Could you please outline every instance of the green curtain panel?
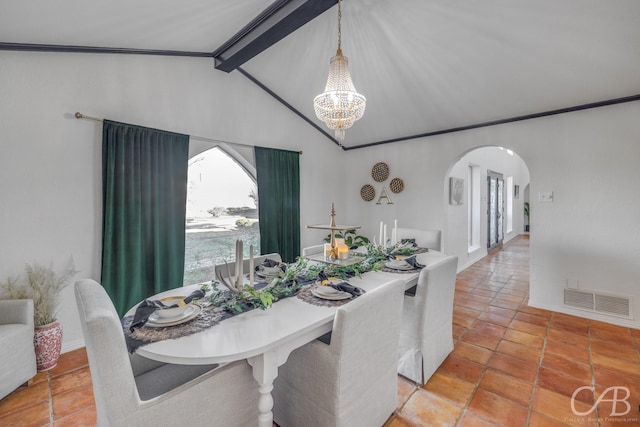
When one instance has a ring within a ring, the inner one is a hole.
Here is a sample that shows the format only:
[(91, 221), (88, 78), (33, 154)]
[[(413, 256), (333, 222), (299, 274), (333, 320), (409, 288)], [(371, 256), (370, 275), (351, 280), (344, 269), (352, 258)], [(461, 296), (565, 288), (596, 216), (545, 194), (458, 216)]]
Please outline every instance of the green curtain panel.
[(120, 315), (140, 301), (156, 293), (182, 285), (184, 269), (185, 229), (189, 136), (127, 124), (104, 120), (102, 156), (103, 172), (103, 217), (102, 284), (111, 297)]
[(255, 151), (258, 193), (259, 197), (259, 216), (261, 251), (262, 254), (277, 252), (285, 262), (293, 262), (300, 254), (300, 204), (299, 153), (295, 152), (261, 147), (255, 147)]

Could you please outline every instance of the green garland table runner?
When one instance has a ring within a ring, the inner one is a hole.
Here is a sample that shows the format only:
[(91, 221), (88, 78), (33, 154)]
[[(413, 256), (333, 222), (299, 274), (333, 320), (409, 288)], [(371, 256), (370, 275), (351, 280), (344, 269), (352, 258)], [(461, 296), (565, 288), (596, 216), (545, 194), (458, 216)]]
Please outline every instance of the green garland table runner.
[[(200, 313), (193, 319), (178, 325), (162, 327), (143, 326), (130, 331), (133, 315), (123, 317), (121, 321), (128, 350), (131, 354), (141, 346), (165, 339), (173, 339), (201, 332), (233, 316), (258, 308), (265, 309), (281, 299), (296, 296), (301, 300), (314, 305), (336, 307), (352, 301), (355, 297), (343, 300), (327, 300), (319, 298), (310, 292), (319, 276), (337, 277), (345, 281), (369, 271), (385, 271), (395, 273), (414, 273), (420, 270), (396, 270), (385, 267), (384, 262), (393, 256), (378, 247), (369, 247), (366, 257), (361, 262), (346, 266), (309, 264), (307, 260), (300, 258), (295, 263), (287, 264), (275, 285), (270, 287), (268, 282), (258, 282), (254, 288), (246, 287), (246, 291), (239, 295), (227, 290), (217, 290), (215, 280), (209, 286), (214, 289), (212, 293), (196, 303), (201, 307)], [(414, 248), (413, 254), (427, 252), (425, 248)]]

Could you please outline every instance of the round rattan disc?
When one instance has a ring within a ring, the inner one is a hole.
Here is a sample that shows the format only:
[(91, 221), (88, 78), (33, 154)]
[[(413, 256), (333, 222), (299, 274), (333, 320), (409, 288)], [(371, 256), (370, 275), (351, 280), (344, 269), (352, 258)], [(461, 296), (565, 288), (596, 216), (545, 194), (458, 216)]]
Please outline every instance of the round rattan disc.
[(364, 201), (372, 201), (375, 197), (375, 193), (376, 193), (374, 188), (372, 185), (366, 184), (361, 188), (360, 192), (361, 196)]
[(371, 175), (373, 179), (377, 182), (382, 182), (386, 180), (389, 176), (389, 168), (387, 164), (383, 162), (377, 162), (372, 168)]
[(389, 186), (391, 191), (396, 194), (402, 192), (404, 188), (404, 183), (402, 179), (398, 178), (393, 178), (390, 183)]

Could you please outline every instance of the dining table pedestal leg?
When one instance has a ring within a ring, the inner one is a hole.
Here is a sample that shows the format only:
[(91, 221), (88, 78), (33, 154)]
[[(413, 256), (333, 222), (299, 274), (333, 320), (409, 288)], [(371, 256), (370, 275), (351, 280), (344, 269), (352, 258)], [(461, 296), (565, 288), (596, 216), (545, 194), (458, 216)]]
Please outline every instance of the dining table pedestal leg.
[(273, 389), (273, 383), (276, 378), (279, 364), (277, 351), (273, 350), (247, 359), (253, 370), (253, 376), (259, 384), (259, 399), (258, 404), (259, 412), (258, 423), (259, 427), (272, 427), (273, 423), (273, 414), (272, 410), (274, 401), (271, 392)]

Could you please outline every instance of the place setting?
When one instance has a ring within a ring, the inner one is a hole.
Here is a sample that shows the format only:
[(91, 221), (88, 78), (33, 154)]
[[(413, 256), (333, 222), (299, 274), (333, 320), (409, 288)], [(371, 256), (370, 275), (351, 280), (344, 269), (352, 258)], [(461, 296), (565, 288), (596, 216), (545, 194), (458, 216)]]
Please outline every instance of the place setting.
[(146, 299), (140, 303), (132, 316), (125, 316), (122, 320), (123, 331), (129, 352), (133, 352), (142, 345), (166, 339), (172, 339), (192, 334), (206, 329), (219, 322), (223, 316), (223, 312), (204, 300), (206, 294), (204, 290), (198, 289), (187, 295), (169, 296), (155, 300), (151, 299)]
[(410, 256), (396, 256), (386, 261), (385, 260), (383, 271), (391, 272), (396, 273), (413, 273), (420, 270), (426, 266), (417, 261), (415, 255)]
[(327, 277), (323, 270), (321, 271), (313, 285), (304, 287), (298, 292), (297, 297), (308, 303), (321, 306), (339, 306), (363, 294), (364, 290), (336, 277)]

